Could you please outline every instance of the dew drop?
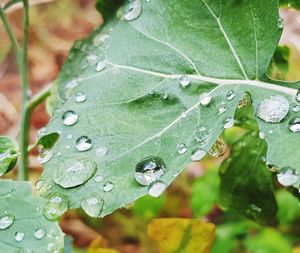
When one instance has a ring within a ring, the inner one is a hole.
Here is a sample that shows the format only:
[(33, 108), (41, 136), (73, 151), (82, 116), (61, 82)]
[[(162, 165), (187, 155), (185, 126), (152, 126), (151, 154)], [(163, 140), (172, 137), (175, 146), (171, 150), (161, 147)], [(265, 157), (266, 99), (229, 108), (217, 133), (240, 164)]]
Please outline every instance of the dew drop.
[(229, 91), (228, 91), (226, 95), (227, 99), (228, 101), (229, 99), (229, 101), (234, 99), (236, 97), (236, 93), (232, 90), (231, 90)]
[(186, 145), (182, 143), (183, 144), (178, 144), (177, 146), (177, 150), (179, 154), (183, 154), (187, 152), (187, 146)]
[(209, 105), (212, 99), (211, 95), (209, 94), (211, 93), (202, 93), (199, 98), (199, 101), (202, 106), (206, 106)]
[(67, 139), (72, 139), (73, 136), (70, 134), (68, 134), (67, 137)]
[(74, 111), (70, 110), (65, 112), (64, 113), (62, 116), (63, 124), (67, 126), (70, 126), (76, 124), (78, 120), (78, 116)]
[(149, 185), (153, 182), (159, 180), (165, 172), (166, 170), (166, 166), (164, 162), (161, 158), (154, 156), (150, 156), (152, 157), (147, 157), (137, 164), (135, 168), (134, 175), (135, 180), (140, 184), (144, 186)]
[(173, 176), (175, 179), (178, 175), (179, 177), (180, 172), (177, 170), (175, 170), (173, 174)]
[(103, 190), (104, 192), (108, 192), (112, 191), (113, 187), (114, 189), (114, 184), (112, 182), (108, 182), (103, 185)]
[(104, 178), (100, 175), (97, 175), (94, 180), (95, 180), (96, 184), (97, 183), (103, 182)]
[(64, 188), (69, 188), (81, 185), (90, 179), (94, 174), (96, 170), (96, 163), (93, 161), (83, 157), (81, 158), (77, 158), (71, 157), (71, 158), (64, 160), (59, 164), (54, 173), (53, 178), (54, 182)]
[(154, 182), (149, 186), (148, 190), (148, 194), (151, 196), (156, 198), (160, 196), (164, 191), (167, 187), (167, 186), (164, 182), (160, 181), (156, 181)]
[(124, 20), (131, 21), (136, 19), (141, 15), (142, 11), (142, 0), (128, 0), (126, 5), (120, 8), (116, 16)]
[(296, 133), (300, 132), (300, 117), (293, 117), (289, 122), (289, 128), (292, 132)]
[(99, 72), (100, 72), (106, 68), (106, 63), (103, 61), (99, 62), (98, 62), (96, 66), (96, 71)]
[(211, 130), (206, 128), (207, 127), (201, 126), (203, 127), (199, 127), (196, 131), (195, 136), (195, 141), (199, 143), (200, 143), (201, 146), (204, 146), (209, 140), (211, 136), (212, 132)]
[(300, 112), (300, 105), (296, 105), (292, 108), (293, 112)]
[(203, 159), (207, 152), (205, 150), (201, 149), (198, 149), (193, 151), (191, 156), (191, 160), (195, 162), (195, 161), (199, 161)]
[(58, 196), (53, 196), (44, 207), (43, 210), (43, 214), (48, 220), (55, 221), (59, 219), (62, 214), (68, 210), (68, 201), (66, 197)]
[(168, 99), (168, 94), (166, 93), (164, 93), (162, 97), (163, 97), (164, 100)]
[(277, 21), (277, 27), (280, 29), (284, 28), (284, 20), (281, 18), (280, 17)]
[(216, 142), (209, 151), (208, 153), (211, 157), (216, 158), (218, 158), (224, 155), (227, 149), (227, 146), (224, 140), (220, 138), (218, 138)]
[(81, 206), (84, 211), (90, 216), (95, 218), (100, 216), (103, 207), (104, 201), (104, 200), (99, 197), (95, 196), (82, 200), (84, 201), (81, 202)]
[(228, 129), (232, 127), (233, 127), (234, 123), (234, 119), (230, 117), (229, 117), (225, 119), (223, 123), (223, 125), (224, 129)]
[(1, 217), (0, 218), (0, 230), (3, 230), (8, 228), (13, 224), (15, 217), (11, 215), (5, 215)]
[(221, 114), (225, 113), (228, 109), (228, 107), (226, 103), (224, 102), (222, 102), (217, 105), (217, 109), (219, 113), (220, 114)]
[(289, 111), (289, 104), (288, 100), (284, 97), (279, 95), (275, 95), (263, 100), (259, 105), (257, 109), (256, 114), (258, 117), (266, 122), (271, 123), (278, 123), (282, 121), (285, 118)]
[(300, 89), (299, 89), (296, 96), (296, 101), (299, 102), (300, 102)]
[(261, 139), (265, 139), (265, 133), (261, 131), (259, 133), (259, 138)]
[(190, 83), (190, 80), (188, 76), (182, 76), (179, 81), (180, 85), (182, 88), (186, 88)]
[(98, 34), (97, 37), (96, 35), (93, 41), (94, 45), (96, 46), (100, 46), (106, 42), (109, 37), (109, 35), (105, 33), (101, 34)]
[(35, 184), (35, 188), (36, 190), (40, 190), (44, 185), (44, 181), (42, 180), (38, 180)]
[(38, 161), (42, 164), (44, 164), (50, 160), (53, 156), (53, 150), (51, 149), (45, 149), (43, 148), (40, 153), (39, 158), (38, 156)]
[(22, 232), (16, 232), (15, 235), (15, 240), (18, 242), (20, 242), (24, 240), (25, 236), (26, 235)]
[(36, 229), (34, 233), (34, 237), (39, 240), (43, 239), (46, 235), (46, 231), (42, 229)]
[(76, 141), (76, 149), (81, 152), (88, 151), (92, 146), (92, 142), (90, 138), (86, 136), (83, 136), (79, 137)]
[(280, 170), (278, 174), (277, 173), (278, 182), (282, 185), (286, 187), (290, 186), (296, 183), (299, 179), (299, 175), (296, 171), (296, 170), (290, 167), (285, 167), (281, 169)]
[(98, 157), (105, 157), (107, 154), (108, 150), (105, 146), (102, 146), (98, 147), (95, 151), (95, 155)]
[(81, 92), (77, 92), (75, 95), (75, 100), (77, 103), (81, 103), (85, 102), (87, 97), (86, 97), (85, 93)]

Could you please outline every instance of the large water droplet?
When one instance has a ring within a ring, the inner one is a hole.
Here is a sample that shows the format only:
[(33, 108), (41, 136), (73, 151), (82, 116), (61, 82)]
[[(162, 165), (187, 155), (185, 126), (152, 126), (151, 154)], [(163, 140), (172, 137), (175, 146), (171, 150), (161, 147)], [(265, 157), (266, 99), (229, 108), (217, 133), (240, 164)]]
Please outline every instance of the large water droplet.
[(216, 142), (209, 151), (208, 153), (211, 157), (216, 158), (218, 158), (224, 155), (227, 149), (227, 146), (224, 140), (220, 138), (218, 138)]
[(277, 21), (277, 27), (280, 29), (284, 28), (284, 24), (285, 24), (283, 19), (280, 17)]
[(3, 230), (8, 228), (13, 224), (15, 217), (11, 215), (5, 215), (1, 217), (0, 218), (0, 230)]
[(46, 231), (44, 229), (38, 228), (40, 229), (36, 229), (34, 233), (34, 237), (39, 240), (43, 239), (46, 235)]
[(79, 137), (76, 141), (76, 149), (81, 152), (86, 151), (90, 149), (91, 149), (92, 145), (92, 142), (90, 138), (86, 136), (83, 136)]
[(156, 198), (160, 196), (167, 187), (167, 186), (164, 182), (160, 181), (156, 181), (154, 182), (149, 186), (148, 190), (148, 194), (153, 197), (157, 197)]
[(222, 102), (217, 105), (217, 109), (219, 113), (220, 114), (221, 114), (225, 113), (228, 109), (228, 107), (226, 103), (224, 102)]
[(22, 232), (16, 232), (15, 235), (15, 240), (18, 242), (24, 241), (23, 240), (25, 236), (26, 235)]
[(164, 173), (165, 173), (166, 167), (165, 163), (164, 162), (161, 158), (154, 156), (150, 156), (152, 157), (147, 157), (137, 164), (135, 168), (134, 177), (137, 182), (142, 185), (149, 185), (153, 182), (159, 180)]
[(119, 9), (119, 10), (117, 14), (118, 17), (124, 20), (131, 21), (136, 19), (141, 15), (142, 11), (142, 0), (127, 0), (127, 4)]
[(97, 196), (93, 196), (86, 199), (85, 199), (81, 202), (81, 206), (82, 208), (89, 216), (94, 217), (99, 217), (101, 213), (103, 207), (104, 201), (103, 199)]
[(259, 105), (257, 109), (256, 114), (258, 117), (266, 122), (273, 123), (278, 123), (282, 121), (285, 118), (289, 111), (289, 104), (288, 100), (284, 97), (280, 95), (275, 95), (263, 100)]
[(51, 149), (44, 149), (44, 147), (41, 151), (39, 156), (38, 159), (41, 164), (44, 164), (50, 160), (53, 156), (53, 150)]
[(187, 146), (186, 145), (182, 143), (183, 144), (178, 144), (177, 146), (177, 150), (179, 154), (183, 154), (187, 152)]
[(66, 111), (62, 116), (63, 124), (67, 126), (70, 126), (76, 124), (78, 120), (78, 116), (74, 111), (70, 110), (68, 111)]
[(54, 221), (58, 220), (62, 214), (68, 210), (68, 206), (69, 206), (68, 202), (67, 197), (57, 196), (55, 196), (51, 198), (51, 199), (44, 207), (43, 211), (43, 215), (49, 220)]
[(290, 167), (285, 167), (281, 169), (280, 170), (278, 174), (277, 173), (278, 182), (282, 185), (286, 187), (290, 186), (298, 182), (299, 178), (299, 175), (296, 170)]
[(192, 161), (199, 161), (203, 159), (207, 152), (205, 150), (201, 149), (196, 149), (198, 150), (194, 150), (192, 153), (191, 158)]
[(75, 100), (77, 103), (81, 103), (85, 102), (87, 97), (86, 97), (85, 93), (81, 92), (77, 92), (75, 95)]
[(297, 133), (300, 132), (300, 117), (293, 117), (289, 122), (289, 128), (291, 131), (296, 133), (297, 131)]
[(103, 185), (103, 190), (104, 192), (108, 192), (112, 191), (113, 187), (114, 189), (114, 184), (112, 182), (108, 182)]
[(56, 169), (54, 173), (53, 178), (54, 182), (64, 188), (69, 188), (77, 186), (82, 184), (89, 180), (94, 174), (96, 170), (96, 163), (93, 161), (86, 158), (76, 158), (72, 157), (61, 162)]
[(223, 123), (223, 127), (226, 129), (233, 127), (234, 123), (234, 119), (230, 117), (229, 117), (225, 119)]
[(232, 90), (231, 90), (229, 91), (228, 91), (226, 95), (227, 99), (228, 101), (229, 99), (229, 101), (234, 99), (236, 97), (236, 93)]
[(206, 106), (209, 105), (212, 99), (212, 95), (211, 97), (210, 93), (202, 93), (199, 98), (199, 101), (202, 106)]
[(190, 80), (188, 76), (182, 76), (179, 81), (180, 85), (182, 88), (186, 88), (190, 83)]

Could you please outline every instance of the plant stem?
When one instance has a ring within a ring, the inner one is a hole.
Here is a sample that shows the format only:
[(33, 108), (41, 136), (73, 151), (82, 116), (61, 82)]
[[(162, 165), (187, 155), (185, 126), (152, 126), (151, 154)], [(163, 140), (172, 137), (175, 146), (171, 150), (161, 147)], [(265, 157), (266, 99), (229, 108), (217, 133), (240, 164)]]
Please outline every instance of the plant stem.
[(22, 101), (21, 119), (20, 128), (20, 151), (21, 153), (19, 167), (19, 180), (28, 180), (28, 149), (29, 139), (30, 117), (30, 110), (28, 110), (29, 96), (31, 93), (29, 86), (28, 75), (28, 48), (29, 26), (29, 7), (28, 0), (23, 0), (23, 38), (22, 59), (20, 69), (21, 79)]

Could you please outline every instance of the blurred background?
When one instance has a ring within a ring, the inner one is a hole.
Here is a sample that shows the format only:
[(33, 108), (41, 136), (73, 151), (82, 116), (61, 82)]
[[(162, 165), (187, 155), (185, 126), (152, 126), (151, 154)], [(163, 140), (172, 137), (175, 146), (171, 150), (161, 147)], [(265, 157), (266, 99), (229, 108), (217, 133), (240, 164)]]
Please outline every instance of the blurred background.
[[(103, 219), (91, 219), (80, 210), (74, 210), (66, 213), (60, 222), (61, 226), (65, 233), (72, 236), (77, 253), (83, 252), (96, 253), (106, 252), (139, 253), (153, 253), (158, 252), (156, 243), (147, 235), (147, 227), (153, 218), (162, 217), (201, 218), (217, 225), (216, 239), (213, 249), (215, 253), (239, 252), (268, 253), (300, 253), (300, 209), (298, 199), (288, 192), (276, 186), (276, 197), (279, 208), (276, 221), (272, 222), (265, 228), (231, 211), (225, 211), (217, 205), (220, 181), (219, 183), (218, 169), (221, 162), (229, 156), (232, 143), (240, 133), (239, 129), (233, 128), (222, 137), (214, 152), (202, 162), (193, 164), (182, 174), (160, 198), (156, 199), (146, 196), (140, 199), (130, 206), (126, 207)], [(30, 14), (31, 19), (30, 34), (29, 62), (30, 66), (30, 83), (34, 94), (54, 80), (63, 64), (74, 41), (87, 36), (102, 23), (102, 18), (94, 7), (96, 1), (90, 0), (32, 0)], [(20, 114), (20, 100), (19, 77), (14, 57), (11, 51), (10, 43), (1, 23), (0, 26), (0, 134), (18, 138), (18, 134)], [(281, 9), (281, 15), (285, 22), (284, 32), (278, 49), (269, 68), (269, 73), (273, 78), (288, 80), (300, 80), (300, 12), (292, 9)], [(31, 144), (35, 141), (38, 130), (47, 124), (49, 117), (45, 109), (45, 105), (41, 104), (34, 112), (31, 121)], [(9, 17), (18, 39), (22, 39), (22, 13), (19, 5), (8, 10)], [(34, 150), (30, 155), (30, 179), (35, 183), (43, 169), (37, 159), (38, 151)], [(10, 178), (15, 178), (15, 170), (6, 175)], [(99, 248), (106, 248), (105, 252)]]

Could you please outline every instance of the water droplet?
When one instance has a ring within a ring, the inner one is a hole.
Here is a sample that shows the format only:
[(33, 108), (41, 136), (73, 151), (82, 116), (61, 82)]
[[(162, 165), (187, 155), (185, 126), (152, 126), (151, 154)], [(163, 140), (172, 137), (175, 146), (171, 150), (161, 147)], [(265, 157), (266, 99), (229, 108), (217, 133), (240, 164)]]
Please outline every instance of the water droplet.
[(16, 232), (15, 235), (15, 240), (18, 242), (24, 241), (23, 240), (25, 236), (26, 235), (22, 232)]
[(136, 19), (141, 15), (142, 11), (142, 0), (128, 0), (126, 5), (120, 8), (117, 14), (117, 17), (122, 19), (124, 20), (131, 21)]
[(166, 93), (163, 94), (163, 99), (166, 99), (164, 100), (168, 99), (168, 94)]
[(223, 123), (223, 127), (226, 129), (230, 128), (234, 126), (234, 119), (230, 117), (229, 117), (225, 119)]
[(229, 91), (228, 91), (226, 95), (227, 99), (228, 101), (229, 99), (229, 101), (234, 99), (236, 97), (236, 93), (232, 90), (231, 90)]
[(67, 197), (57, 196), (55, 196), (51, 198), (44, 207), (43, 210), (43, 214), (48, 220), (55, 221), (59, 219), (62, 214), (68, 210), (68, 202)]
[(53, 156), (53, 150), (51, 149), (45, 149), (43, 148), (40, 153), (39, 158), (38, 156), (38, 161), (42, 164), (44, 164), (50, 160)]
[(44, 181), (42, 180), (38, 180), (35, 184), (35, 186), (36, 190), (40, 190), (44, 185)]
[(68, 159), (64, 160), (60, 162), (54, 173), (53, 178), (54, 182), (64, 188), (69, 188), (81, 185), (90, 179), (94, 174), (96, 170), (96, 163), (93, 161), (83, 157), (81, 158), (77, 158), (71, 157)]
[(82, 136), (78, 138), (76, 142), (76, 149), (81, 152), (86, 151), (88, 151), (92, 146), (92, 142), (90, 138), (86, 136)]
[(99, 62), (98, 62), (96, 66), (96, 71), (99, 72), (100, 72), (106, 68), (106, 63), (103, 61)]
[(177, 150), (179, 154), (183, 154), (187, 152), (187, 146), (186, 145), (182, 143), (183, 144), (178, 144), (177, 146)]
[(173, 174), (173, 176), (175, 179), (178, 175), (179, 177), (180, 172), (177, 170), (175, 170)]
[(152, 96), (153, 95), (155, 94), (154, 90), (150, 89), (152, 90), (149, 90), (148, 94)]
[(289, 129), (293, 132), (298, 132), (296, 133), (300, 132), (300, 117), (293, 117), (289, 122)]
[(275, 95), (263, 100), (259, 105), (256, 112), (257, 117), (258, 117), (266, 122), (273, 123), (278, 123), (282, 121), (285, 118), (289, 111), (289, 104), (288, 100), (284, 97), (279, 95)]
[(205, 150), (201, 149), (196, 149), (198, 150), (194, 150), (192, 153), (191, 158), (192, 161), (199, 161), (203, 159), (207, 152)]
[(95, 218), (100, 216), (103, 207), (104, 201), (104, 200), (99, 197), (95, 196), (82, 200), (84, 201), (81, 202), (81, 206), (84, 211), (90, 216)]
[(296, 96), (296, 101), (299, 102), (300, 102), (300, 89), (299, 89)]
[(187, 112), (182, 112), (181, 117), (182, 118), (186, 118), (187, 116)]
[(103, 182), (104, 178), (100, 175), (97, 175), (95, 178), (95, 182), (98, 183)]
[(228, 107), (226, 103), (224, 102), (222, 102), (217, 105), (217, 109), (219, 113), (220, 114), (221, 114), (225, 113), (228, 109)]
[(224, 155), (227, 149), (227, 146), (224, 140), (220, 138), (218, 138), (216, 142), (209, 151), (208, 153), (211, 157), (216, 158), (218, 158)]
[(195, 136), (195, 141), (199, 143), (200, 143), (201, 146), (204, 146), (208, 142), (210, 138), (212, 133), (211, 129), (207, 129), (206, 127), (202, 126), (203, 127), (199, 127), (196, 131)]
[(152, 157), (147, 157), (145, 158), (135, 166), (134, 177), (137, 182), (142, 185), (149, 185), (153, 182), (159, 180), (164, 173), (165, 173), (166, 167), (165, 163), (164, 162), (161, 158), (154, 156), (150, 156)]
[(179, 81), (180, 85), (182, 88), (186, 88), (190, 83), (190, 80), (188, 76), (182, 76)]
[(68, 111), (66, 111), (62, 116), (63, 124), (67, 126), (70, 126), (76, 124), (78, 120), (78, 116), (74, 111), (70, 110)]
[(157, 197), (156, 198), (160, 196), (164, 191), (167, 187), (167, 186), (164, 182), (160, 181), (156, 181), (154, 182), (149, 186), (148, 190), (148, 194), (153, 197)]
[(103, 191), (105, 192), (109, 192), (114, 188), (114, 184), (112, 182), (108, 182), (104, 184), (103, 187)]
[(0, 230), (3, 230), (8, 228), (13, 224), (15, 217), (11, 215), (5, 215), (1, 217), (0, 218)]
[(292, 109), (294, 113), (295, 112), (300, 112), (300, 105), (294, 105)]
[(81, 92), (77, 92), (75, 95), (75, 100), (78, 104), (79, 103), (85, 102), (87, 97), (86, 97), (85, 93)]
[(280, 29), (284, 28), (284, 20), (281, 18), (280, 17), (277, 21), (277, 27)]
[(70, 134), (68, 134), (67, 137), (67, 139), (72, 139), (73, 136)]
[(105, 157), (107, 154), (108, 150), (105, 146), (102, 146), (98, 147), (95, 151), (95, 155), (98, 157)]
[(282, 185), (286, 187), (290, 186), (296, 183), (299, 179), (299, 175), (296, 170), (290, 167), (285, 167), (281, 169), (280, 170), (278, 174), (277, 173), (278, 182)]
[(109, 37), (109, 35), (105, 33), (100, 33), (102, 34), (98, 34), (97, 37), (96, 35), (93, 41), (94, 45), (96, 46), (100, 46), (106, 42)]
[(202, 106), (206, 106), (211, 103), (212, 98), (210, 94), (211, 93), (202, 93), (199, 98), (199, 101)]
[(265, 133), (261, 131), (260, 130), (259, 135), (260, 139), (265, 139)]
[(43, 239), (46, 235), (46, 231), (42, 229), (36, 229), (34, 233), (34, 237), (39, 240)]

